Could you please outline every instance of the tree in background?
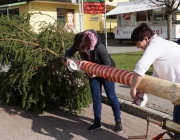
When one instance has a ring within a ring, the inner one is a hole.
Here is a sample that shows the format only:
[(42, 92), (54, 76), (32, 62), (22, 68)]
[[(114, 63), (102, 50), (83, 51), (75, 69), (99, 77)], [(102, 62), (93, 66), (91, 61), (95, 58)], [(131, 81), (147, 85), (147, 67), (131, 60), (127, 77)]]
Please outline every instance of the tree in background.
[(179, 0), (149, 0), (150, 3), (155, 4), (160, 7), (162, 8), (166, 8), (165, 9), (167, 17), (167, 38), (168, 40), (172, 40), (172, 15), (176, 10), (180, 10), (177, 8), (179, 8), (180, 2)]
[[(65, 28), (60, 22), (56, 21), (53, 24), (44, 22), (40, 22), (34, 23), (39, 26), (38, 32), (35, 32), (30, 24), (29, 20), (34, 14), (24, 14), (26, 15), (15, 17), (12, 20), (4, 16), (0, 17), (0, 62), (1, 66), (0, 75), (0, 102), (5, 104), (12, 103), (21, 104), (24, 109), (28, 110), (32, 110), (37, 113), (41, 113), (49, 109), (60, 106), (65, 108), (71, 111), (81, 111), (82, 107), (88, 106), (91, 102), (91, 95), (89, 90), (87, 77), (83, 73), (75, 72), (71, 73), (65, 66), (63, 59), (64, 51), (72, 45), (74, 37), (74, 33)], [(4, 66), (8, 66), (8, 71), (4, 71), (3, 68)], [(77, 60), (79, 57), (77, 54), (76, 56)], [(35, 13), (40, 14), (42, 13)]]

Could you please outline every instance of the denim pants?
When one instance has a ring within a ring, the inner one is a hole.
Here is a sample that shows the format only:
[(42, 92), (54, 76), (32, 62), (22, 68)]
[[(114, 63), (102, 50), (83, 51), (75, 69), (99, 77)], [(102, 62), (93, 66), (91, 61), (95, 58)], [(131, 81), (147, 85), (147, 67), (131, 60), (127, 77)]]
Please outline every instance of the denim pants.
[[(178, 124), (180, 125), (180, 105), (176, 105), (175, 107), (174, 105), (173, 117), (173, 121)], [(180, 138), (180, 135), (176, 134), (174, 134), (175, 139), (176, 138)]]
[(96, 78), (89, 78), (90, 87), (92, 95), (93, 103), (94, 117), (94, 121), (99, 122), (101, 121), (101, 114), (102, 106), (101, 102), (102, 90), (102, 84), (104, 88), (107, 96), (110, 102), (113, 112), (115, 119), (115, 121), (121, 121), (120, 114), (120, 105), (117, 97), (115, 93), (115, 84), (114, 82), (110, 82), (103, 78), (99, 77), (94, 77)]

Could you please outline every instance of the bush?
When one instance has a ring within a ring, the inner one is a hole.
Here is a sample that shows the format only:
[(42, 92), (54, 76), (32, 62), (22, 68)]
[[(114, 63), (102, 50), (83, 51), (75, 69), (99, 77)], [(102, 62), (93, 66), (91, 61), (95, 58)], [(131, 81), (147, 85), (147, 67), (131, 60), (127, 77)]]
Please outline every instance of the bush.
[[(112, 32), (107, 32), (107, 39), (114, 39), (115, 37), (114, 33)], [(100, 31), (96, 31), (99, 37), (103, 40), (105, 40), (105, 33), (101, 33)]]

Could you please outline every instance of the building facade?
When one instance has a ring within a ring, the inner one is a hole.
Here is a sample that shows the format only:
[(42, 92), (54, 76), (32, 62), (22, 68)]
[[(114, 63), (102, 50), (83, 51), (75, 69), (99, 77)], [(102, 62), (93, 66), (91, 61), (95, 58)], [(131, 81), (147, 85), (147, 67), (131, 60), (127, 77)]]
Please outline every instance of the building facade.
[[(107, 32), (113, 32), (115, 26), (117, 26), (117, 20), (116, 16), (113, 16), (107, 17), (106, 21), (105, 18), (104, 14), (81, 14), (80, 10), (79, 10), (81, 6), (79, 6), (78, 1), (74, 0), (1, 0), (0, 3), (0, 11), (1, 13), (10, 17), (21, 15), (25, 13), (35, 13), (36, 16), (32, 17), (30, 20), (31, 24), (35, 29), (38, 28), (36, 23), (40, 21), (44, 21), (48, 23), (52, 23), (56, 20), (60, 20), (64, 25), (77, 32), (81, 30), (81, 27), (83, 30), (92, 29), (93, 29), (97, 31), (104, 32), (106, 27), (107, 28)], [(117, 0), (113, 0), (113, 3), (108, 0), (106, 0), (106, 11), (109, 11), (116, 7)], [(82, 18), (84, 20), (79, 20)], [(105, 20), (106, 22), (103, 21)]]

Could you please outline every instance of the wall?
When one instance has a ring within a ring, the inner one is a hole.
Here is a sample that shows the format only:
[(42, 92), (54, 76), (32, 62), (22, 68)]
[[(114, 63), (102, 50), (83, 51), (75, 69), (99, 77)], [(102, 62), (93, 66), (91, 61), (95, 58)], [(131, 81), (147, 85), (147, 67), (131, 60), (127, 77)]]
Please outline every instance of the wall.
[(80, 25), (79, 18), (79, 11), (77, 7), (77, 5), (60, 4), (56, 3), (52, 3), (36, 2), (30, 2), (29, 5), (29, 12), (37, 13), (41, 12), (42, 13), (46, 15), (44, 15), (38, 14), (31, 19), (31, 24), (35, 26), (33, 27), (37, 28), (38, 25), (36, 23), (39, 21), (44, 21), (48, 23), (54, 23), (57, 18), (57, 8), (72, 9), (74, 9), (74, 24), (76, 28), (73, 30), (79, 30)]
[(20, 10), (20, 15), (22, 15), (24, 13), (28, 13), (29, 11), (29, 5), (27, 4), (23, 5), (18, 6), (21, 8), (19, 8)]
[[(20, 7), (20, 14), (31, 12), (38, 13), (40, 12), (48, 15), (42, 15), (38, 14), (32, 18), (31, 19), (31, 23), (30, 23), (37, 31), (38, 27), (37, 22), (40, 21), (45, 21), (48, 23), (54, 23), (54, 19), (57, 19), (57, 8), (72, 9), (74, 9), (74, 23), (75, 27), (74, 31), (78, 32), (79, 30), (80, 32), (80, 24), (81, 26), (79, 11), (79, 7), (78, 5), (70, 4), (54, 3), (49, 2), (45, 3), (46, 2), (40, 2), (32, 1), (28, 3), (30, 4), (22, 5)], [(94, 30), (104, 32), (104, 14), (96, 14), (98, 15), (90, 14), (84, 14), (84, 30), (91, 29), (93, 28)], [(111, 6), (108, 4), (115, 5), (116, 5), (117, 1), (118, 0), (113, 0), (113, 3), (107, 1), (107, 4), (106, 10), (109, 11), (116, 7), (115, 6)], [(115, 26), (117, 26), (117, 21), (113, 19), (111, 22), (112, 31), (113, 31)], [(106, 26), (109, 33), (110, 30), (110, 21), (107, 20), (106, 23), (107, 24)], [(92, 20), (92, 19), (96, 19), (97, 20)], [(46, 16), (49, 15), (51, 16)], [(98, 16), (98, 21), (97, 19)]]
[[(102, 19), (102, 14), (84, 14), (84, 30), (90, 29), (94, 29), (95, 31), (99, 30), (97, 31), (102, 31), (103, 26)], [(98, 17), (98, 21), (97, 19)]]
[(108, 5), (115, 6), (116, 7), (118, 2), (123, 2), (128, 1), (130, 0), (114, 0), (111, 2), (108, 0), (106, 0), (106, 4)]
[[(94, 28), (93, 29), (97, 31), (97, 30), (103, 32), (104, 30), (104, 14), (96, 14), (98, 15), (90, 14), (84, 14), (84, 25), (81, 25), (80, 20), (79, 10), (79, 6), (78, 5), (70, 4), (64, 4), (52, 3), (34, 2), (30, 2), (29, 5), (29, 10), (33, 12), (37, 12), (41, 11), (43, 13), (48, 14), (54, 18), (56, 19), (57, 15), (56, 10), (56, 8), (58, 8), (75, 9), (74, 17), (75, 25), (75, 31), (80, 31), (80, 26), (83, 26), (84, 30), (90, 29)], [(45, 16), (38, 15), (36, 18), (32, 19), (31, 25), (38, 21), (44, 21), (45, 18), (47, 20), (45, 21), (51, 22), (51, 23), (55, 21), (52, 18)], [(107, 9), (109, 11), (116, 7), (112, 6), (108, 6)], [(96, 20), (89, 20), (95, 17), (96, 18), (98, 17), (100, 19)], [(113, 20), (113, 24), (112, 28), (116, 27), (115, 26), (115, 23), (117, 26), (117, 21), (116, 24)], [(116, 5), (116, 1), (114, 0), (114, 4)], [(112, 4), (111, 2), (110, 4)]]

